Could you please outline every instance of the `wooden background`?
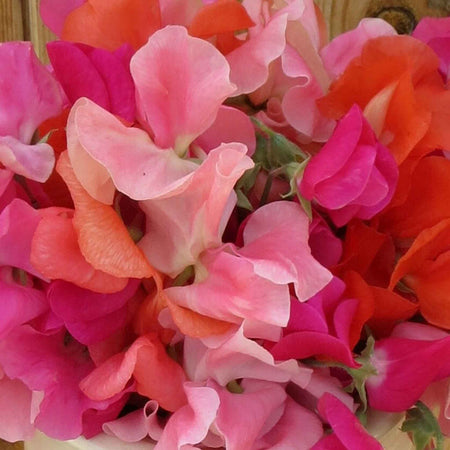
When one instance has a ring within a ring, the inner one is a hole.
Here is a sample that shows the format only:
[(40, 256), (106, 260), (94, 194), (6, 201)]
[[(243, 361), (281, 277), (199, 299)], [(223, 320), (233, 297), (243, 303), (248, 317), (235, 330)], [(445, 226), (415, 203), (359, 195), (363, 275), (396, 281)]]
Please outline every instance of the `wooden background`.
[[(335, 36), (344, 31), (354, 28), (362, 17), (380, 17), (388, 21), (396, 27), (399, 32), (405, 33), (410, 32), (421, 17), (428, 16), (450, 16), (450, 0), (316, 0), (317, 5), (322, 9), (329, 28), (330, 36)], [(39, 0), (0, 0), (0, 42), (14, 40), (29, 40), (33, 42), (37, 53), (43, 61), (47, 61), (45, 49), (45, 43), (56, 38), (43, 25), (38, 14)], [(20, 444), (8, 444), (0, 441), (0, 450), (17, 450), (24, 447)]]

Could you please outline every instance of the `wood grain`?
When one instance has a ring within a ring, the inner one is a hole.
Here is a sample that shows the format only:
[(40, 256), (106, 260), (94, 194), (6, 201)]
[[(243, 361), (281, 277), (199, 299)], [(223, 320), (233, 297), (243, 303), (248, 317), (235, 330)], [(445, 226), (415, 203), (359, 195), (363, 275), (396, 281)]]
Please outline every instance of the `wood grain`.
[(0, 42), (14, 40), (23, 40), (24, 38), (23, 18), (22, 11), (22, 4), (21, 0), (0, 0)]
[(356, 27), (361, 19), (365, 17), (379, 17), (391, 23), (399, 32), (404, 33), (410, 32), (421, 18), (427, 16), (439, 17), (448, 16), (450, 13), (450, 0), (315, 0), (315, 2), (321, 9), (329, 28), (330, 37), (334, 37), (342, 32), (347, 31)]
[(36, 53), (41, 60), (47, 63), (48, 59), (46, 49), (46, 43), (56, 39), (56, 37), (43, 23), (39, 14), (39, 0), (26, 0), (23, 2), (24, 6), (25, 27), (27, 34), (27, 38), (33, 43)]
[(5, 441), (1, 440), (0, 441), (0, 450), (22, 450), (24, 449), (24, 445), (22, 442), (14, 443), (9, 443)]

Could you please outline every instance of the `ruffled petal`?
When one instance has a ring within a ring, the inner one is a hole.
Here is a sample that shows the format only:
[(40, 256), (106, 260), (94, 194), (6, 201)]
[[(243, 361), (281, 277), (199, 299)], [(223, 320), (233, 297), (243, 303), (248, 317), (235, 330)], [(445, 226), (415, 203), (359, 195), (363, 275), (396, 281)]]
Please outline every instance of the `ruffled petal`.
[(229, 80), (229, 67), (224, 57), (208, 42), (188, 36), (186, 29), (179, 26), (168, 26), (153, 35), (142, 49), (136, 53), (131, 62), (131, 71), (136, 85), (138, 110), (142, 121), (148, 125), (154, 134), (156, 144), (163, 148), (171, 147), (180, 155), (184, 155), (189, 144), (212, 124), (222, 102), (235, 91), (235, 87)]

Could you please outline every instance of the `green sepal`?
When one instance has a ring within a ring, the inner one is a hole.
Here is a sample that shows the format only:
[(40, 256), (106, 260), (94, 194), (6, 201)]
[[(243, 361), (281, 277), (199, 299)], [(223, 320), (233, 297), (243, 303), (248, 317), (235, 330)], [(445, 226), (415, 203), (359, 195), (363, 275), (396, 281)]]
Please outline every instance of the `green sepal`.
[(57, 131), (57, 129), (51, 129), (46, 135), (41, 138), (39, 138), (38, 131), (35, 132), (32, 138), (31, 143), (31, 144), (36, 145), (44, 143), (47, 143), (50, 137), (53, 133)]
[(241, 189), (236, 189), (237, 199), (237, 206), (252, 212), (254, 209), (250, 202), (248, 198), (243, 192)]
[(353, 388), (357, 390), (361, 401), (361, 413), (364, 414), (367, 410), (367, 397), (365, 385), (367, 379), (372, 376), (377, 375), (377, 370), (373, 366), (370, 361), (372, 355), (374, 350), (375, 340), (371, 334), (367, 340), (365, 349), (361, 352), (361, 356), (354, 359), (361, 365), (359, 368), (350, 368), (346, 367), (346, 371), (352, 376), (353, 380), (352, 384)]
[(290, 191), (281, 197), (286, 198), (296, 195), (300, 203), (308, 217), (311, 222), (312, 218), (312, 209), (311, 202), (303, 197), (298, 190), (298, 184), (304, 171), (306, 166), (309, 161), (310, 157), (309, 157), (300, 163), (290, 163), (285, 166), (285, 172), (290, 184)]
[(256, 150), (253, 158), (256, 163), (260, 163), (265, 170), (269, 172), (284, 166), (290, 163), (302, 162), (309, 157), (298, 146), (281, 134), (274, 131), (267, 127), (264, 123), (253, 117), (252, 120), (256, 127)]
[(402, 425), (401, 430), (404, 432), (410, 433), (415, 446), (417, 450), (423, 450), (433, 443), (436, 450), (444, 450), (444, 438), (438, 422), (434, 415), (426, 405), (420, 401), (418, 401), (415, 406), (407, 411), (405, 420)]

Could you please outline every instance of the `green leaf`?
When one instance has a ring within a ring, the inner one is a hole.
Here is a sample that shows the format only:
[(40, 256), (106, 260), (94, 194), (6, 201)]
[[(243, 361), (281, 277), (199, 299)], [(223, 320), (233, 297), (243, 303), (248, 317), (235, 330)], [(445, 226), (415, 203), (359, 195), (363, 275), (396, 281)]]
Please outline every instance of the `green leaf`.
[(415, 406), (407, 411), (405, 420), (402, 425), (401, 431), (410, 433), (417, 450), (423, 450), (433, 443), (436, 450), (444, 450), (444, 438), (437, 420), (428, 407), (422, 402), (418, 401)]

